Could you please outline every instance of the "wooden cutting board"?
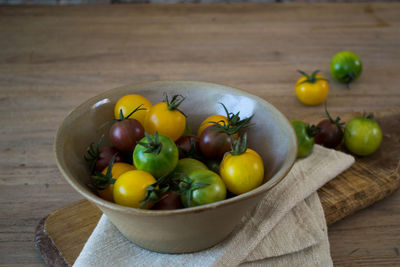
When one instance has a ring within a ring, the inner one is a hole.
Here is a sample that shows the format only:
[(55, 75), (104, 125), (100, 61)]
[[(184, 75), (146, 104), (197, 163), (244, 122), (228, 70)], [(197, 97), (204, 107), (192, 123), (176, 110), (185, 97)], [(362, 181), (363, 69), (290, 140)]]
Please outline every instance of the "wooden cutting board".
[[(383, 141), (379, 150), (369, 157), (356, 157), (356, 162), (346, 171), (335, 178), (318, 190), (328, 225), (340, 220), (390, 195), (400, 187), (400, 108), (384, 111), (374, 112), (375, 118), (381, 126), (383, 131)], [(51, 266), (71, 266), (79, 254), (101, 216), (101, 211), (87, 200), (83, 200), (55, 211), (41, 221), (36, 230), (35, 243), (45, 262)], [(316, 123), (322, 119), (324, 115), (317, 115), (304, 116), (302, 120), (311, 123)], [(352, 117), (363, 115), (359, 113), (349, 113), (341, 115), (342, 121), (349, 121)], [(345, 151), (345, 147), (340, 149)]]

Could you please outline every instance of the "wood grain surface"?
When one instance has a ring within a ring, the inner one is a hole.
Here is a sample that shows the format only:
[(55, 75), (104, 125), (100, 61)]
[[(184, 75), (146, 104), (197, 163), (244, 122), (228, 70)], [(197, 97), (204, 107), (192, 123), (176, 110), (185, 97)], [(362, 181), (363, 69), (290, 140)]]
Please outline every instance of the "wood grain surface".
[[(400, 106), (399, 72), (400, 66), (400, 3), (360, 3), (356, 4), (215, 4), (79, 6), (0, 6), (0, 152), (0, 266), (43, 266), (43, 262), (33, 245), (35, 227), (41, 219), (53, 211), (81, 199), (61, 176), (56, 166), (52, 149), (56, 129), (68, 112), (85, 100), (105, 90), (126, 84), (145, 81), (173, 79), (210, 81), (238, 87), (261, 97), (273, 104), (292, 120), (308, 113), (323, 114), (323, 106), (307, 107), (298, 102), (293, 93), (294, 82), (299, 78), (297, 69), (308, 71), (319, 69), (330, 81), (331, 91), (328, 99), (330, 111), (335, 114), (356, 111), (385, 109)], [(400, 192), (334, 225), (329, 229), (332, 256), (336, 266), (399, 266), (400, 206)], [(329, 74), (329, 59), (339, 50), (353, 50), (362, 58), (364, 69), (361, 78), (351, 85), (351, 90), (332, 80)]]
[[(386, 112), (375, 112), (375, 118), (385, 134), (380, 149), (369, 157), (356, 157), (355, 163), (347, 170), (318, 190), (328, 226), (382, 199), (387, 197), (400, 188), (400, 141), (400, 111), (400, 107)], [(36, 231), (35, 242), (44, 260), (51, 265), (55, 263), (67, 266), (72, 266), (97, 223), (102, 213), (96, 206), (87, 201), (83, 200), (58, 210), (50, 214), (45, 220), (40, 222)], [(351, 113), (341, 115), (342, 120), (348, 120), (356, 116), (363, 115), (358, 113)], [(311, 123), (320, 121), (318, 116), (313, 115), (303, 119)], [(389, 153), (382, 153), (389, 150)]]

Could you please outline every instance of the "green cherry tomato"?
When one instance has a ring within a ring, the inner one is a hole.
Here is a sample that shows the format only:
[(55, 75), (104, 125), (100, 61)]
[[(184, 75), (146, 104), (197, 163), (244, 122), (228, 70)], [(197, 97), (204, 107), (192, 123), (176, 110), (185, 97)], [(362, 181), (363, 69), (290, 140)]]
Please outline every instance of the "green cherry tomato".
[(190, 198), (190, 204), (188, 201), (187, 194), (182, 194), (181, 197), (182, 202), (185, 207), (190, 207), (203, 205), (215, 202), (224, 200), (226, 197), (226, 187), (219, 175), (209, 170), (197, 170), (192, 172), (187, 176), (191, 182), (192, 186), (200, 185), (200, 187), (189, 192)]
[(311, 125), (311, 127), (307, 124), (301, 121), (296, 120), (292, 120), (294, 121), (291, 121), (293, 127), (296, 133), (298, 144), (298, 152), (297, 156), (298, 158), (302, 158), (308, 156), (312, 151), (314, 144), (314, 138), (315, 134), (313, 132), (314, 129)]
[(153, 135), (148, 135), (139, 141), (134, 150), (133, 155), (133, 161), (135, 166), (138, 170), (142, 170), (148, 172), (154, 176), (155, 178), (159, 178), (172, 172), (175, 168), (178, 162), (178, 150), (173, 140), (165, 135), (157, 134)]
[(179, 160), (177, 165), (171, 175), (173, 177), (178, 177), (182, 175), (187, 175), (191, 173), (192, 171), (201, 170), (206, 170), (208, 169), (206, 165), (203, 163), (195, 159), (191, 158), (184, 158)]
[(343, 83), (348, 84), (360, 76), (362, 72), (362, 63), (358, 55), (353, 52), (349, 51), (341, 51), (334, 55), (330, 63), (330, 71), (332, 76), (337, 80)]
[(379, 147), (381, 143), (382, 139), (382, 132), (380, 127), (378, 123), (372, 119), (360, 117), (356, 117), (349, 121), (346, 126), (344, 132), (344, 142), (349, 151), (357, 155), (362, 156), (366, 156), (371, 154), (375, 152)]

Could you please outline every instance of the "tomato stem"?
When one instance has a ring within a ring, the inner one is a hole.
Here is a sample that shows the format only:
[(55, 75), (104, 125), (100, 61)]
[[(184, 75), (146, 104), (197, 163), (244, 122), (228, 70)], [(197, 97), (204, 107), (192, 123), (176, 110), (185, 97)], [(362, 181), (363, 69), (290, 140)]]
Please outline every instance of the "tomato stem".
[(345, 82), (348, 89), (350, 89), (349, 84), (357, 78), (357, 74), (353, 71), (351, 71), (347, 73), (343, 78), (344, 82)]
[(209, 185), (208, 183), (198, 182), (193, 182), (191, 178), (190, 179), (187, 175), (183, 175), (178, 178), (179, 179), (174, 179), (172, 180), (173, 186), (172, 191), (177, 194), (180, 195), (185, 195), (186, 199), (186, 203), (187, 207), (191, 207), (191, 196), (193, 191), (195, 190)]
[(233, 155), (240, 155), (246, 152), (247, 148), (247, 133), (244, 133), (242, 137), (241, 137), (237, 140), (235, 140), (232, 146), (232, 150), (230, 153)]
[(144, 104), (141, 104), (137, 107), (130, 113), (126, 116), (123, 115), (123, 112), (121, 108), (120, 110), (119, 117), (118, 119), (114, 119), (106, 122), (102, 124), (101, 123), (100, 129), (107, 125), (111, 123), (113, 123), (125, 120), (125, 119), (129, 119), (130, 116), (136, 112), (142, 110), (146, 110), (145, 108), (141, 108), (141, 106)]
[(374, 114), (372, 113), (367, 114), (364, 110), (363, 115), (362, 117), (372, 120), (374, 120)]
[(178, 149), (183, 152), (184, 158), (192, 158), (200, 161), (204, 161), (204, 157), (203, 156), (196, 153), (196, 145), (194, 140), (192, 139), (190, 139), (191, 143), (189, 151), (187, 151), (178, 145)]
[(154, 135), (154, 139), (146, 132), (145, 131), (145, 136), (147, 140), (147, 142), (140, 142), (136, 143), (148, 149), (143, 152), (146, 153), (155, 153), (157, 156), (161, 151), (162, 147), (162, 143), (159, 140), (159, 135), (157, 131)]
[(307, 133), (310, 137), (314, 137), (318, 135), (320, 132), (321, 130), (322, 129), (314, 125), (307, 125), (306, 127), (306, 131)]
[(103, 134), (98, 141), (96, 145), (96, 147), (94, 147), (94, 143), (92, 142), (89, 146), (87, 150), (87, 155), (84, 155), (84, 159), (90, 163), (90, 173), (93, 173), (95, 166), (96, 163), (99, 157), (100, 151), (101, 146), (104, 138), (104, 134)]
[(168, 185), (160, 189), (159, 186), (165, 183), (165, 182), (168, 177), (168, 175), (163, 175), (165, 176), (160, 177), (157, 181), (150, 185), (146, 187), (146, 194), (144, 199), (139, 202), (143, 202), (139, 207), (139, 208), (143, 208), (144, 207), (149, 203), (151, 202), (156, 203), (167, 197), (169, 195), (164, 195), (164, 196), (160, 198), (160, 196), (170, 189)]
[(325, 101), (325, 112), (327, 116), (331, 123), (335, 124), (339, 129), (339, 130), (343, 131), (343, 127), (345, 123), (344, 122), (340, 122), (341, 119), (338, 115), (334, 121), (327, 109), (327, 105)]
[(106, 174), (100, 173), (102, 172), (97, 172), (95, 175), (91, 176), (92, 180), (93, 180), (92, 184), (96, 190), (103, 190), (107, 188), (110, 184), (114, 184), (116, 180), (116, 179), (112, 177), (112, 170), (114, 163), (116, 155), (117, 154), (114, 154), (108, 166)]
[(126, 116), (124, 117), (122, 109), (120, 109), (120, 118), (116, 121), (121, 121), (127, 119), (133, 114), (138, 111), (142, 110), (146, 110), (147, 109), (143, 108), (140, 107), (144, 105), (142, 104), (141, 104), (137, 107), (130, 113)]
[(299, 70), (297, 70), (299, 73), (303, 75), (306, 79), (303, 81), (299, 83), (299, 85), (305, 83), (314, 83), (320, 80), (328, 81), (324, 78), (317, 78), (316, 75), (318, 74), (319, 70), (316, 70), (310, 75), (303, 71)]
[(164, 101), (166, 102), (168, 110), (172, 111), (175, 110), (179, 112), (186, 117), (188, 116), (183, 112), (183, 111), (178, 108), (185, 99), (185, 97), (179, 94), (173, 96), (170, 102), (168, 96), (165, 92), (165, 99)]
[(245, 119), (241, 120), (239, 115), (240, 111), (235, 114), (231, 112), (228, 111), (226, 107), (223, 103), (218, 103), (222, 105), (226, 113), (227, 117), (228, 123), (222, 120), (217, 122), (211, 122), (213, 121), (207, 122), (217, 126), (217, 130), (223, 132), (228, 133), (226, 134), (231, 135), (235, 134), (240, 131), (240, 130), (248, 127), (251, 126), (250, 121), (254, 115), (251, 116)]

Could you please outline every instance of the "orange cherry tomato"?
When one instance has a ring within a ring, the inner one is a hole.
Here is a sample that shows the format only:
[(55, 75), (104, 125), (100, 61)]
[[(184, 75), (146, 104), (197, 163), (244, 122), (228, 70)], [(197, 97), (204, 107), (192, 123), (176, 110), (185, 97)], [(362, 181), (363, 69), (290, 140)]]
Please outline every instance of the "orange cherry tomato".
[(150, 134), (154, 134), (157, 132), (162, 135), (168, 136), (170, 138), (174, 141), (181, 137), (185, 130), (186, 124), (186, 117), (178, 108), (179, 104), (185, 99), (183, 97), (178, 99), (175, 95), (170, 102), (168, 101), (159, 103), (153, 106), (148, 113), (145, 119), (144, 127), (146, 132)]
[(143, 110), (139, 110), (130, 116), (129, 118), (138, 120), (142, 125), (143, 127), (145, 118), (149, 110), (152, 106), (152, 104), (149, 100), (144, 97), (140, 95), (134, 94), (130, 94), (122, 97), (118, 100), (114, 108), (114, 115), (115, 119), (119, 119), (120, 117), (120, 113), (122, 110), (123, 116), (127, 116), (129, 114), (139, 106), (142, 105), (141, 108), (145, 109)]

